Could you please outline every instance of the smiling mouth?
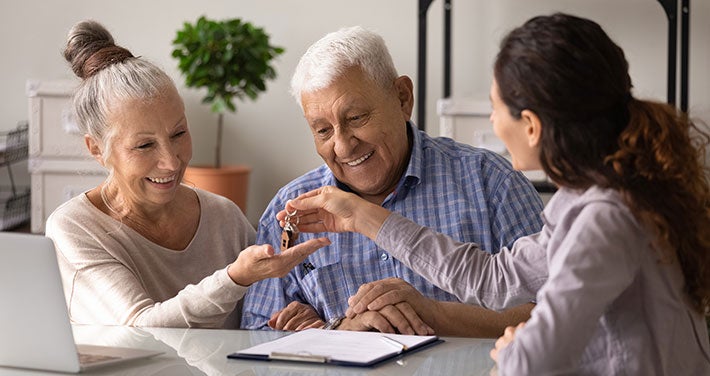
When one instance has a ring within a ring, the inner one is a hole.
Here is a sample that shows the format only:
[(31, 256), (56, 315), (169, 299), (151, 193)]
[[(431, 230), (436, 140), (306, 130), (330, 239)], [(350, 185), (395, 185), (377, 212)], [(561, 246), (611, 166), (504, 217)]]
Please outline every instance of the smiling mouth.
[(158, 178), (148, 177), (147, 179), (152, 182), (154, 183), (163, 184), (169, 183), (175, 180), (176, 179), (176, 175), (173, 175), (168, 177)]
[(353, 161), (347, 162), (346, 164), (352, 167), (354, 167), (362, 163), (371, 157), (374, 153), (374, 151), (372, 151)]

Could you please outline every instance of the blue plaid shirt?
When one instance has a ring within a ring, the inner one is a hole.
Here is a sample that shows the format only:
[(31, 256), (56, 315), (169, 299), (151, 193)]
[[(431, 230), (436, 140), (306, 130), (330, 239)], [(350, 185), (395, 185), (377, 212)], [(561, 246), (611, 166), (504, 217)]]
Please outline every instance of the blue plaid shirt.
[[(433, 138), (418, 130), (410, 123), (409, 135), (413, 138), (411, 155), (408, 167), (395, 190), (384, 201), (382, 206), (462, 242), (475, 242), (495, 254), (501, 247), (511, 247), (516, 238), (538, 232), (542, 226), (540, 216), (543, 206), (539, 196), (525, 176), (511, 168), (510, 163), (496, 153), (462, 144), (447, 138)], [(332, 244), (317, 251), (283, 278), (266, 279), (256, 283), (249, 288), (245, 297), (241, 327), (251, 329), (268, 329), (267, 323), (271, 315), (294, 300), (311, 305), (324, 320), (344, 315), (348, 306), (347, 299), (356, 293), (362, 284), (390, 277), (397, 277), (406, 281), (427, 297), (442, 301), (457, 301), (456, 297), (433, 285), (395, 259), (365, 236), (355, 233), (300, 234), (300, 241), (321, 236), (328, 236)], [(327, 166), (323, 165), (294, 180), (278, 191), (261, 218), (257, 234), (257, 244), (271, 244), (279, 250), (282, 230), (275, 218), (276, 213), (284, 208), (287, 200), (319, 187), (333, 184), (345, 190), (350, 189), (337, 181)]]

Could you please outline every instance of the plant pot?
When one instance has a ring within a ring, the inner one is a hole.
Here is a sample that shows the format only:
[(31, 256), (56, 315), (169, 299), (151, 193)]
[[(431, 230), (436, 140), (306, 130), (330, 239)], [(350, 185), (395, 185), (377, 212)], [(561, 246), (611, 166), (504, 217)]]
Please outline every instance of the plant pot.
[(251, 169), (249, 166), (238, 165), (236, 166), (226, 166), (219, 168), (200, 166), (188, 166), (184, 175), (183, 182), (187, 185), (196, 187), (228, 198), (237, 204), (244, 213), (246, 213), (246, 209), (248, 186), (248, 180)]

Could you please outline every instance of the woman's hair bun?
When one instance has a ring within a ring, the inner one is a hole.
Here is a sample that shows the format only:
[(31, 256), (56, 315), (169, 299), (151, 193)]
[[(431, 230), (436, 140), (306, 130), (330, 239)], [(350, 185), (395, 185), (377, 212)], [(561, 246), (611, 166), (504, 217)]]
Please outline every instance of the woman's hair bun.
[(85, 79), (90, 77), (97, 72), (110, 65), (121, 62), (133, 56), (130, 51), (122, 47), (115, 45), (113, 38), (106, 28), (98, 22), (92, 20), (88, 20), (77, 23), (69, 32), (67, 39), (67, 44), (63, 54), (65, 59), (69, 62), (74, 73), (80, 78)]

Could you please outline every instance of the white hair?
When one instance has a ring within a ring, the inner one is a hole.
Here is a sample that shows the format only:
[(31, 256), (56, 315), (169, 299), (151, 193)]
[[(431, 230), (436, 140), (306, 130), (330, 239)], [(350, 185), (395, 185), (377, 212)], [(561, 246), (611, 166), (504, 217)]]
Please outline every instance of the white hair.
[(354, 67), (360, 67), (367, 77), (384, 88), (388, 88), (398, 76), (390, 54), (382, 37), (375, 33), (358, 26), (344, 28), (328, 34), (310, 46), (300, 60), (291, 81), (291, 93), (300, 105), (302, 93), (315, 91), (327, 87), (348, 69)]
[(111, 170), (108, 163), (114, 134), (118, 125), (108, 124), (108, 118), (112, 109), (118, 104), (131, 100), (147, 100), (157, 98), (172, 90), (176, 90), (174, 82), (162, 69), (143, 59), (134, 57), (129, 51), (115, 44), (113, 38), (106, 28), (96, 21), (88, 20), (77, 23), (69, 32), (64, 56), (71, 66), (74, 73), (83, 80), (73, 95), (73, 107), (77, 122), (82, 132), (89, 135), (103, 146), (103, 159), (107, 167)]
[(173, 80), (163, 71), (155, 65), (140, 58), (129, 58), (123, 62), (114, 64), (105, 68), (83, 81), (74, 94), (74, 109), (78, 124), (82, 131), (103, 144), (105, 149), (103, 155), (104, 162), (108, 163), (108, 158), (111, 153), (112, 137), (117, 130), (116, 125), (108, 124), (107, 119), (112, 108), (121, 103), (132, 100), (147, 100), (159, 97), (170, 90), (176, 90)]

